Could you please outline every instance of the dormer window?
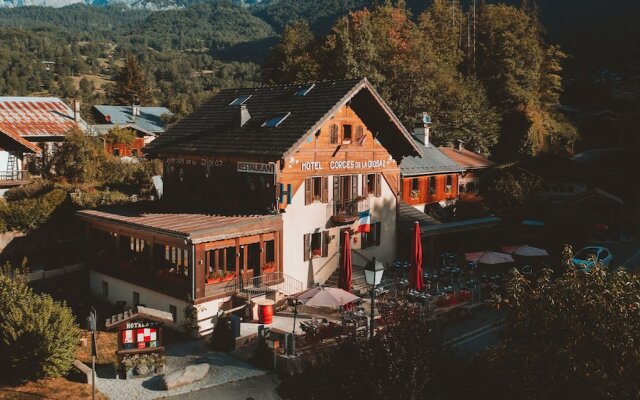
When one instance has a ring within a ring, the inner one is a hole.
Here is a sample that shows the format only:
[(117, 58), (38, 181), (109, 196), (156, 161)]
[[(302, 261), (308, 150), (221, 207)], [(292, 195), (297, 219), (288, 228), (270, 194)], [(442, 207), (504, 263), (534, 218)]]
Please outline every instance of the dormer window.
[(239, 106), (245, 103), (251, 96), (252, 95), (244, 95), (236, 98), (230, 103), (228, 104), (231, 106)]
[(290, 114), (291, 113), (282, 113), (274, 116), (270, 118), (266, 121), (263, 123), (262, 127), (276, 127), (280, 125)]
[(315, 86), (315, 84), (310, 84), (312, 85), (306, 85), (301, 87), (295, 92), (294, 96), (302, 97), (307, 95)]

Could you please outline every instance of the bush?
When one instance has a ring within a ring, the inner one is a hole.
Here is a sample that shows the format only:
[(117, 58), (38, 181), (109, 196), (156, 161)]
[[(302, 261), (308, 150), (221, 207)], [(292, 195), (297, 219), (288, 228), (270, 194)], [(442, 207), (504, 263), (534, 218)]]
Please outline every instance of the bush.
[(162, 175), (162, 163), (157, 160), (153, 160), (149, 161), (145, 160), (134, 163), (129, 163), (123, 162), (115, 158), (111, 157), (104, 162), (101, 168), (101, 174), (100, 178), (103, 184), (112, 188), (116, 188), (124, 192), (139, 194), (145, 196), (154, 194), (153, 185), (151, 177), (155, 175)]
[(4, 223), (4, 229), (8, 230), (29, 231), (37, 228), (49, 219), (51, 215), (64, 201), (67, 197), (67, 193), (61, 189), (55, 189), (44, 195), (36, 198), (26, 198), (19, 200), (10, 202), (0, 203), (0, 218)]
[(4, 372), (0, 375), (0, 379), (11, 383), (48, 377), (55, 377), (67, 373), (71, 367), (78, 338), (78, 329), (70, 309), (63, 303), (56, 302), (48, 295), (40, 295), (33, 292), (26, 284), (24, 277), (9, 273), (7, 267), (0, 271), (0, 358)]
[(100, 166), (106, 155), (102, 141), (96, 137), (87, 135), (83, 132), (77, 129), (71, 131), (66, 134), (64, 143), (55, 151), (52, 163), (57, 175), (62, 176), (70, 182), (91, 182), (95, 180), (99, 174)]
[(50, 181), (42, 179), (34, 179), (28, 183), (11, 189), (6, 192), (4, 196), (6, 200), (10, 201), (14, 201), (19, 200), (30, 197), (34, 197), (49, 191), (53, 188), (53, 184)]

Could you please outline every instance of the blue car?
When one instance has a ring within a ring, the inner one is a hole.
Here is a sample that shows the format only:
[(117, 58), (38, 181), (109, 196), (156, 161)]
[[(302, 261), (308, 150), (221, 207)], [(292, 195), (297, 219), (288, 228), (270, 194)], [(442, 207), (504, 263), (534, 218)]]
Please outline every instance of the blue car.
[(579, 269), (588, 272), (593, 268), (596, 262), (604, 267), (608, 267), (613, 258), (612, 253), (606, 247), (593, 246), (589, 247), (586, 247), (577, 252), (572, 259), (572, 263)]

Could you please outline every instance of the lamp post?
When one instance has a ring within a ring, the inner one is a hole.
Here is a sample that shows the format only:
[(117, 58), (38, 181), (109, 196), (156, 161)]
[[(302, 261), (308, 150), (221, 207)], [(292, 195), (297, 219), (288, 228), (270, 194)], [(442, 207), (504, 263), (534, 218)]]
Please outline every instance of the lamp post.
[(376, 287), (380, 284), (384, 270), (385, 269), (382, 263), (378, 261), (373, 256), (372, 260), (367, 263), (364, 269), (366, 282), (372, 286), (371, 295), (371, 304), (370, 327), (370, 340), (374, 339), (373, 338), (374, 330), (374, 315), (375, 293)]

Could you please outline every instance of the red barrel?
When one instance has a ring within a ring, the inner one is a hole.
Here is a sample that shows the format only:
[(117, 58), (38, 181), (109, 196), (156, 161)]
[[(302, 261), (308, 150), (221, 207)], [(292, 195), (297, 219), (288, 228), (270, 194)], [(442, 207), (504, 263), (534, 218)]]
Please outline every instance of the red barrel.
[(262, 324), (270, 324), (272, 323), (273, 315), (273, 306), (270, 304), (266, 305), (259, 305), (259, 311), (258, 309), (259, 318), (259, 322)]

